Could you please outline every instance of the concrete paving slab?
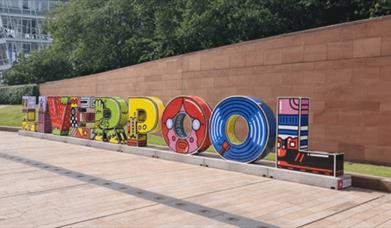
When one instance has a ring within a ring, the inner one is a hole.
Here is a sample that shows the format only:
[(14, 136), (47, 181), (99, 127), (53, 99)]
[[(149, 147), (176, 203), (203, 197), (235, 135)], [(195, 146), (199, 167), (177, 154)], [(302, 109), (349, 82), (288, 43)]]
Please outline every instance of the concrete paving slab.
[(256, 227), (272, 227), (276, 226), (289, 227), (307, 226), (311, 227), (332, 226), (354, 226), (363, 227), (380, 226), (387, 227), (391, 219), (391, 195), (357, 188), (338, 191), (225, 170), (130, 154), (89, 147), (20, 136), (14, 133), (0, 131), (0, 227), (56, 227), (60, 226), (71, 227), (127, 227), (131, 226), (144, 227), (177, 227), (188, 226), (229, 227), (233, 226)]

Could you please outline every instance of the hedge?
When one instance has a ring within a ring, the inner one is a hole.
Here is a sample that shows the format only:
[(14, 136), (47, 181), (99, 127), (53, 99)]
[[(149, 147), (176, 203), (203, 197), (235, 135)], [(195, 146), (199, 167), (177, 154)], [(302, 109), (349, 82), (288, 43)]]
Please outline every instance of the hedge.
[(21, 104), (22, 100), (22, 96), (38, 96), (39, 94), (39, 90), (37, 84), (26, 84), (26, 85), (6, 86), (0, 86), (0, 104)]

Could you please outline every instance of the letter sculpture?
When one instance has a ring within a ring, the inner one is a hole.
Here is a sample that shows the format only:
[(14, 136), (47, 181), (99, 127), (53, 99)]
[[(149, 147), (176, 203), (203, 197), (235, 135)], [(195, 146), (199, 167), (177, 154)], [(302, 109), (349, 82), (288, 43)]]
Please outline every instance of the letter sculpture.
[(24, 112), (22, 124), (22, 129), (28, 131), (36, 131), (36, 122), (35, 124), (36, 116), (36, 97), (34, 96), (23, 96), (22, 98), (23, 114)]
[(70, 124), (69, 135), (75, 137), (76, 137), (76, 135), (78, 124), (79, 121), (77, 120), (79, 119), (78, 114), (78, 97), (70, 97), (71, 108), (70, 115), (70, 120), (69, 118)]
[(71, 113), (70, 122), (71, 126), (70, 131), (70, 135), (74, 137), (88, 139), (94, 139), (95, 135), (94, 133), (95, 121), (95, 97), (71, 97)]
[(38, 127), (37, 131), (43, 133), (49, 133), (52, 131), (51, 124), (50, 116), (48, 106), (48, 101), (46, 96), (39, 96), (38, 105)]
[(128, 146), (136, 146), (143, 147), (147, 146), (147, 134), (156, 132), (160, 131), (161, 127), (161, 119), (164, 108), (163, 102), (157, 97), (130, 97), (128, 100), (129, 111), (128, 142)]
[(282, 98), (278, 98), (278, 122), (277, 167), (320, 174), (336, 176), (343, 175), (343, 153), (334, 153), (322, 152), (308, 151), (308, 135), (309, 113), (309, 98), (295, 97), (286, 97)]
[[(266, 156), (273, 148), (275, 143), (276, 129), (276, 123), (274, 115), (272, 111), (267, 104), (257, 99), (245, 96), (233, 96), (225, 99), (218, 103), (212, 114), (210, 128), (210, 133), (212, 144), (221, 157), (230, 160), (247, 163), (255, 161)], [(248, 136), (241, 144), (234, 132), (234, 125), (239, 116), (246, 120), (248, 124)]]
[[(117, 97), (68, 97), (52, 96), (48, 97), (40, 96), (39, 100), (38, 129), (35, 122), (36, 97), (28, 96), (23, 96), (23, 115), (22, 129), (28, 131), (51, 132), (57, 135), (68, 135), (81, 138), (120, 144), (127, 144), (131, 146), (147, 146), (147, 134), (160, 131), (169, 149), (178, 153), (195, 154), (207, 150), (211, 144), (222, 158), (239, 162), (249, 163), (265, 157), (269, 152), (273, 150), (276, 142), (276, 167), (281, 168), (324, 175), (337, 176), (343, 175), (344, 153), (333, 153), (314, 151), (308, 151), (309, 108), (310, 104), (309, 98), (297, 97), (282, 97), (277, 99), (277, 124), (275, 116), (269, 106), (261, 100), (247, 96), (234, 96), (226, 98), (220, 101), (212, 112), (210, 106), (201, 98), (197, 96), (178, 96), (169, 101), (165, 109), (162, 101), (157, 97), (150, 96), (144, 97), (128, 97), (129, 107), (124, 99)], [(244, 140), (240, 140), (234, 131), (239, 116), (247, 122), (248, 135)], [(190, 117), (191, 123), (188, 130), (185, 126), (185, 118)], [(124, 128), (128, 122), (128, 137)]]
[(127, 122), (128, 114), (128, 110), (127, 105), (125, 100), (119, 97), (97, 97), (95, 103), (95, 140), (100, 141), (106, 141), (112, 143), (122, 144), (126, 144), (127, 138), (124, 128)]
[(52, 133), (55, 135), (68, 135), (70, 126), (70, 122), (69, 121), (71, 112), (71, 106), (69, 97), (51, 96), (48, 99), (49, 111), (51, 122), (52, 129)]
[[(195, 154), (206, 150), (210, 145), (209, 132), (208, 134), (209, 125), (209, 121), (211, 114), (211, 110), (208, 104), (202, 99), (196, 96), (180, 96), (171, 100), (167, 105), (163, 113), (162, 120), (162, 134), (166, 142), (170, 149), (178, 153), (182, 153)], [(186, 133), (184, 125), (184, 120), (187, 115), (191, 118), (191, 128), (190, 133)]]

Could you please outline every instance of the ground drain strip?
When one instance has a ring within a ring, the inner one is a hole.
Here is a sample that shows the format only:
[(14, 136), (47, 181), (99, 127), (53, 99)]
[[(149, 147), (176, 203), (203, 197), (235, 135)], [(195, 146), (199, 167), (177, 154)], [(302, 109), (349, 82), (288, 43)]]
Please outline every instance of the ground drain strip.
[(60, 167), (37, 161), (0, 152), (0, 158), (23, 164), (72, 178), (81, 181), (103, 187), (147, 200), (151, 201), (198, 215), (224, 223), (241, 227), (255, 227), (259, 228), (268, 227), (276, 227), (276, 226), (242, 216), (232, 214), (221, 210), (200, 205), (195, 203), (180, 199), (149, 191), (140, 188), (134, 187), (94, 176), (85, 174)]

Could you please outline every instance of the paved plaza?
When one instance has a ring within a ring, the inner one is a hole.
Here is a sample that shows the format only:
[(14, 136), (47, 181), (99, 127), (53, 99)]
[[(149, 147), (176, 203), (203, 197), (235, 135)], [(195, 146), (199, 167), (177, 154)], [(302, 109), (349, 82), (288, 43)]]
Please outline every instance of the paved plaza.
[(391, 227), (391, 194), (355, 188), (339, 191), (282, 181), (239, 173), (135, 155), (20, 136), (15, 133), (0, 132), (0, 227), (127, 227), (131, 226), (144, 227), (204, 227), (227, 227), (231, 226), (254, 227), (322, 227), (326, 226), (343, 227)]

